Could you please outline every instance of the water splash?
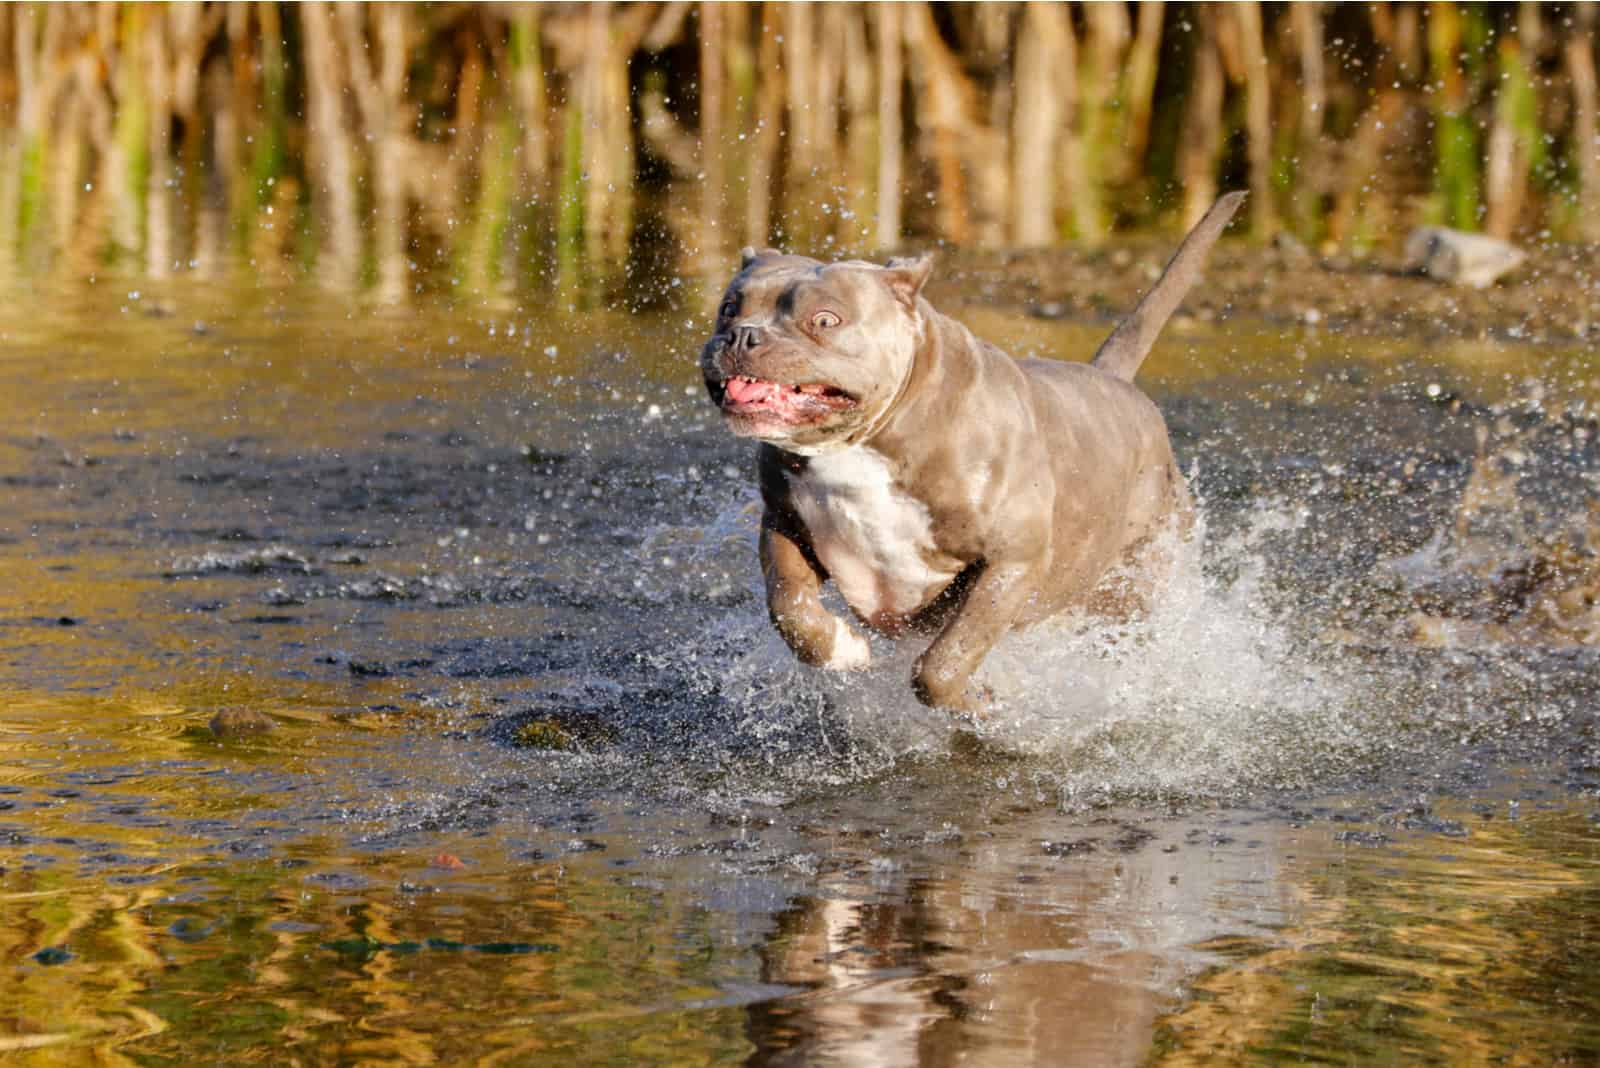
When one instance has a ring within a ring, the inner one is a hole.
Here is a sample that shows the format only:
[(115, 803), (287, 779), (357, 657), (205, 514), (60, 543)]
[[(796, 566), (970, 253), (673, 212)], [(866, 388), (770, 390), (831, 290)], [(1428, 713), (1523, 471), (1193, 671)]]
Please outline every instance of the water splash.
[(1078, 614), (1007, 637), (991, 655), (984, 670), (989, 684), (1001, 698), (1001, 709), (984, 732), (1000, 743), (1042, 759), (1056, 772), (1065, 798), (1215, 794), (1253, 788), (1298, 785), (1344, 768), (1368, 746), (1368, 729), (1379, 712), (1364, 670), (1328, 657), (1311, 622), (1291, 617), (1275, 597), (1262, 543), (1305, 522), (1306, 511), (1280, 503), (1259, 508), (1249, 524), (1227, 538), (1208, 540), (1202, 523), (1194, 538), (1168, 546), (1176, 565), (1169, 581), (1144, 614), (1128, 621), (1105, 621)]
[[(867, 672), (836, 674), (799, 665), (758, 610), (732, 613), (661, 663), (686, 672), (700, 691), (714, 696), (743, 752), (787, 783), (837, 784), (883, 773), (908, 761), (941, 761), (971, 745), (1001, 765), (1015, 765), (1071, 802), (1103, 797), (1206, 795), (1302, 784), (1333, 768), (1344, 769), (1371, 746), (1371, 702), (1363, 670), (1320, 656), (1315, 638), (1275, 609), (1261, 543), (1305, 521), (1304, 511), (1282, 506), (1259, 508), (1252, 524), (1225, 539), (1208, 541), (1202, 527), (1192, 540), (1169, 547), (1177, 564), (1170, 583), (1146, 615), (1114, 623), (1072, 614), (1005, 638), (988, 657), (978, 679), (995, 695), (995, 709), (982, 724), (961, 723), (914, 700), (908, 680), (925, 642), (873, 639), (874, 665)], [(720, 549), (729, 549), (728, 523), (717, 521)]]

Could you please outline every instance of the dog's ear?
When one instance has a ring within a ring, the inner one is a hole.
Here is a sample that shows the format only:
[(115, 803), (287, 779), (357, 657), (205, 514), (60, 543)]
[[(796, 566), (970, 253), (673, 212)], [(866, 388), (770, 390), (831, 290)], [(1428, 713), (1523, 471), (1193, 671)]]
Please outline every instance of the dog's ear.
[(926, 253), (917, 257), (897, 257), (890, 259), (884, 268), (887, 283), (898, 300), (908, 307), (914, 308), (918, 295), (930, 276), (933, 264), (933, 256)]
[(769, 248), (758, 251), (753, 247), (747, 246), (741, 250), (741, 270), (747, 269), (760, 259), (765, 258), (783, 256), (782, 252), (776, 249)]

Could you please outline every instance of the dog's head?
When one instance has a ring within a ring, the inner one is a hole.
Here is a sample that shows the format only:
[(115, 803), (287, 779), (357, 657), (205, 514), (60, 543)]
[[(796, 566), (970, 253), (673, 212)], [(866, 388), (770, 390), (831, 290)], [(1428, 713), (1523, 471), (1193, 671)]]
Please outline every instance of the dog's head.
[(885, 266), (855, 261), (828, 264), (771, 250), (745, 251), (741, 268), (724, 294), (713, 335), (702, 351), (701, 364), (708, 391), (732, 432), (801, 453), (820, 452), (861, 438), (880, 422), (908, 379), (925, 327), (918, 296), (931, 270), (931, 258), (892, 260)]

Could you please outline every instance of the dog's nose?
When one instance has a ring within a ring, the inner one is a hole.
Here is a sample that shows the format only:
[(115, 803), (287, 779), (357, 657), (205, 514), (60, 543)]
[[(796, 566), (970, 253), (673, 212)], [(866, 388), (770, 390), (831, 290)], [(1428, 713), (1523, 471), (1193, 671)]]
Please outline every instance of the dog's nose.
[(756, 349), (764, 343), (767, 334), (763, 327), (755, 325), (740, 325), (734, 328), (733, 347), (736, 351), (747, 352)]

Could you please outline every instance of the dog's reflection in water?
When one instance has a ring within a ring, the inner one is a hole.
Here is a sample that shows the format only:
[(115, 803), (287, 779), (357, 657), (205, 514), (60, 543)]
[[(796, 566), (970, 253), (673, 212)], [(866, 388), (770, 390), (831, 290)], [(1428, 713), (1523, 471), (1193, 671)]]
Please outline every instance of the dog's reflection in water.
[[(1282, 921), (1291, 904), (1278, 880), (1274, 828), (1251, 827), (1248, 842), (1211, 846), (1209, 833), (1188, 827), (1153, 828), (1157, 837), (1123, 826), (1085, 827), (1057, 817), (998, 839), (972, 842), (961, 863), (888, 889), (870, 875), (834, 877), (784, 915), (764, 951), (763, 979), (804, 991), (752, 1008), (749, 1029), (759, 1063), (862, 1066), (974, 1064), (1123, 1065), (1146, 1061), (1157, 1017), (1176, 1006), (1183, 980), (1210, 962), (1192, 947), (1210, 938)], [(1067, 841), (1046, 847), (1032, 832), (1052, 829)]]

